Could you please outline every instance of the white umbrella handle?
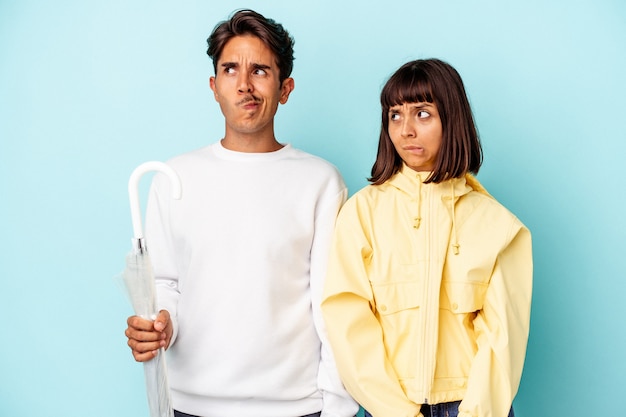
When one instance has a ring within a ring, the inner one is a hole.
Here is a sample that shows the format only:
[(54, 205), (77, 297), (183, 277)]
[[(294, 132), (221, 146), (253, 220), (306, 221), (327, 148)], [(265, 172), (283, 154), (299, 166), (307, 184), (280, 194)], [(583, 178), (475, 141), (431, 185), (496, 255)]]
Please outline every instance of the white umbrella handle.
[(151, 171), (158, 171), (164, 173), (169, 177), (172, 187), (172, 198), (176, 199), (180, 199), (182, 194), (182, 190), (180, 178), (172, 168), (163, 162), (155, 161), (149, 161), (138, 166), (132, 173), (129, 180), (128, 188), (130, 201), (132, 222), (135, 239), (143, 239), (143, 233), (138, 188), (139, 181), (144, 174)]

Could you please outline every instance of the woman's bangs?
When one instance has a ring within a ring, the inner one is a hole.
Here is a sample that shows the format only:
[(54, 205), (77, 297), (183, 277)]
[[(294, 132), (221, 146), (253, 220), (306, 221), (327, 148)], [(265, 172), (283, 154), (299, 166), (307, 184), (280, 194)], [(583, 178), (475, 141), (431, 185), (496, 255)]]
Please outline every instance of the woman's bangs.
[(430, 85), (422, 74), (417, 74), (412, 71), (407, 71), (403, 74), (398, 74), (389, 81), (381, 95), (381, 103), (384, 108), (388, 108), (405, 103), (415, 103), (424, 102), (433, 103), (434, 99), (431, 90)]

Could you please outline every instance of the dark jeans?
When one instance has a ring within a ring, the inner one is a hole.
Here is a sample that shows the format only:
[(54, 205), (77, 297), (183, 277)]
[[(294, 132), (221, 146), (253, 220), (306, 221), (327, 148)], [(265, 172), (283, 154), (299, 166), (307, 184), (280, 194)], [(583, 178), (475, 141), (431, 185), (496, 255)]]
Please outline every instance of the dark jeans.
[[(424, 417), (458, 417), (458, 409), (460, 401), (455, 402), (443, 403), (433, 405), (423, 404), (420, 410)], [(513, 408), (511, 408), (508, 417), (515, 417), (514, 415)], [(369, 414), (365, 409), (364, 414), (365, 417), (372, 417), (370, 413)]]
[[(184, 413), (174, 410), (174, 417), (199, 417), (188, 414)], [(303, 417), (319, 417), (321, 416), (321, 412), (317, 412), (319, 413), (308, 414), (310, 415), (302, 416)]]

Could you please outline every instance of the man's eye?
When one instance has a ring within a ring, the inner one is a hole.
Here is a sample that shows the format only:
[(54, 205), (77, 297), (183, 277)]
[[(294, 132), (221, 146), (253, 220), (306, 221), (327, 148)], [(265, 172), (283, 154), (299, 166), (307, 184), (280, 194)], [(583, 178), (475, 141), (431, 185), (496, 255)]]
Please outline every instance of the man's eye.
[(266, 71), (263, 69), (255, 69), (254, 74), (257, 75), (266, 75)]

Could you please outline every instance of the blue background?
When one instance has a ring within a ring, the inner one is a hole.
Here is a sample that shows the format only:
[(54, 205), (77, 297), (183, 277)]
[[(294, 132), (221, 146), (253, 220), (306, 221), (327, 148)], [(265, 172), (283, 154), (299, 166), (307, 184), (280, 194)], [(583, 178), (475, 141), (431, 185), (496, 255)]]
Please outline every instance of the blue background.
[[(277, 138), (328, 159), (341, 169), (352, 193), (363, 186), (375, 156), (380, 116), (378, 94), (387, 77), (406, 60), (439, 56), (456, 67), (464, 79), (484, 145), (485, 161), (479, 177), (489, 191), (531, 228), (534, 239), (535, 278), (531, 333), (524, 375), (515, 406), (518, 417), (581, 415), (595, 412), (597, 406), (625, 398), (626, 274), (623, 160), (626, 155), (626, 3), (620, 0), (518, 1), (269, 1), (158, 1), (0, 0), (0, 370), (0, 416), (147, 416), (142, 366), (133, 362), (123, 332), (131, 308), (112, 278), (122, 269), (132, 233), (126, 186), (131, 170), (144, 161), (165, 159), (221, 139), (224, 122), (207, 83), (213, 69), (205, 52), (205, 40), (216, 23), (238, 8), (251, 7), (283, 23), (296, 39), (295, 91), (278, 113)], [(141, 186), (144, 199), (148, 178)]]

